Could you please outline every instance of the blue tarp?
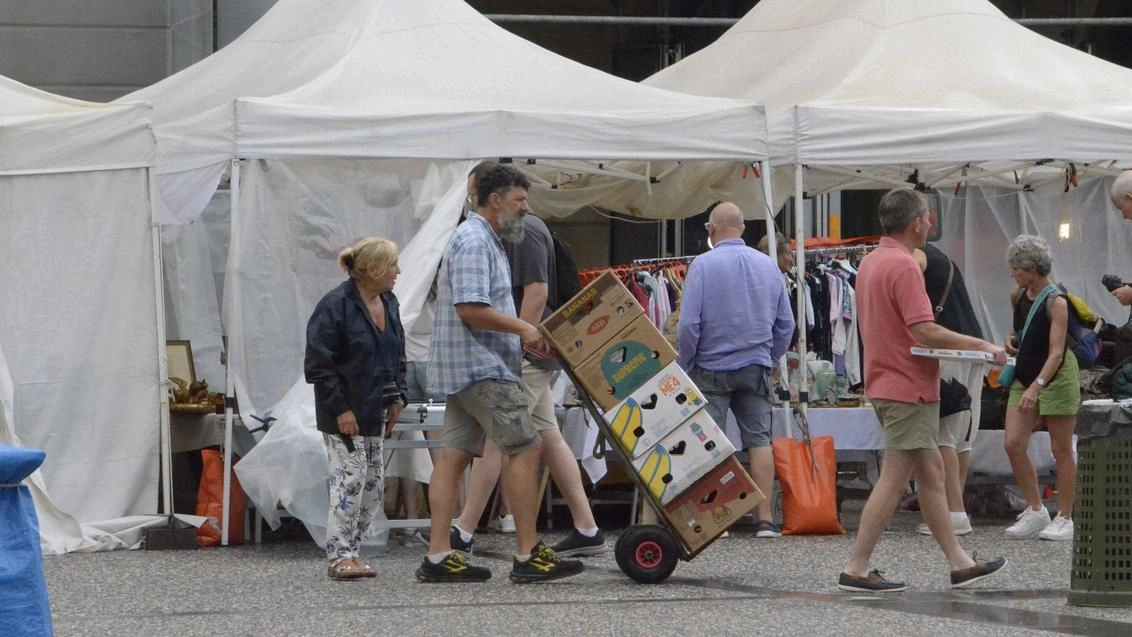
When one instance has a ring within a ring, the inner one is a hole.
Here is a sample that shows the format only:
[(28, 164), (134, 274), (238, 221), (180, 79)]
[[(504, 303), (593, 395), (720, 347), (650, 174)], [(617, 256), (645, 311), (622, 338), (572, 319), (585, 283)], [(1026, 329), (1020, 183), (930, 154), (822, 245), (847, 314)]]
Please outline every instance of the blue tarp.
[(42, 565), (38, 521), (30, 491), (19, 483), (41, 465), (45, 457), (44, 451), (0, 445), (0, 635), (7, 637), (52, 635), (52, 627), (49, 600)]

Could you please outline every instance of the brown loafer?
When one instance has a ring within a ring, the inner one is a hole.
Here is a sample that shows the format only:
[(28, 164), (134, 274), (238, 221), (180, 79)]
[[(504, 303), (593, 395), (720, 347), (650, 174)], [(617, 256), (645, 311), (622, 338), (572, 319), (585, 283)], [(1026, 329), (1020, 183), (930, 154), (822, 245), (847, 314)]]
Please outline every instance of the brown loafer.
[(342, 581), (358, 579), (367, 576), (362, 568), (352, 560), (348, 559), (343, 559), (328, 565), (327, 575), (330, 579)]

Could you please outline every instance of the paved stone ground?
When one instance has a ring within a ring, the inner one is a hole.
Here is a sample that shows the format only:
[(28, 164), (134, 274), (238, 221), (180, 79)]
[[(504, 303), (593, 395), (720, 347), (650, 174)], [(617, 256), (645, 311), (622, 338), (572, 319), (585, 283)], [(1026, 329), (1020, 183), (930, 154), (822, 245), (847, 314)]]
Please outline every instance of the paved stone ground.
[[(613, 553), (586, 559), (587, 571), (577, 578), (538, 585), (514, 585), (506, 578), (514, 536), (478, 534), (478, 562), (492, 567), (495, 577), (484, 584), (444, 585), (418, 583), (412, 575), (423, 555), (424, 546), (394, 544), (370, 562), (380, 570), (377, 578), (352, 582), (329, 582), (320, 550), (294, 529), (270, 535), (267, 544), (191, 551), (128, 551), (48, 557), (45, 566), (57, 635), (438, 635), (818, 635), (1034, 635), (1041, 634), (1132, 635), (1132, 608), (1104, 609), (1067, 605), (1072, 543), (1006, 540), (1002, 532), (1011, 519), (975, 518), (975, 531), (961, 542), (981, 556), (1005, 555), (1011, 562), (1004, 573), (963, 592), (950, 592), (944, 558), (931, 538), (914, 534), (919, 514), (899, 511), (872, 563), (892, 578), (907, 580), (909, 592), (877, 596), (840, 593), (835, 580), (851, 548), (860, 502), (847, 502), (842, 516), (851, 532), (846, 536), (757, 539), (747, 527), (735, 526), (731, 537), (720, 539), (691, 561), (681, 564), (663, 585), (637, 585), (617, 568)], [(551, 543), (563, 533), (546, 532), (545, 537)]]

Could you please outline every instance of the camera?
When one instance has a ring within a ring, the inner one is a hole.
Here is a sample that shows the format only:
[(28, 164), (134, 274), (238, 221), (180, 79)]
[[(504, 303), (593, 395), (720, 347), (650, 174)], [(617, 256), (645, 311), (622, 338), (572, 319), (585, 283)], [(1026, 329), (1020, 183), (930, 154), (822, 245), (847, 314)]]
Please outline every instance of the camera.
[(1121, 278), (1115, 275), (1107, 274), (1102, 277), (1102, 284), (1110, 293), (1121, 287), (1129, 284), (1123, 282)]

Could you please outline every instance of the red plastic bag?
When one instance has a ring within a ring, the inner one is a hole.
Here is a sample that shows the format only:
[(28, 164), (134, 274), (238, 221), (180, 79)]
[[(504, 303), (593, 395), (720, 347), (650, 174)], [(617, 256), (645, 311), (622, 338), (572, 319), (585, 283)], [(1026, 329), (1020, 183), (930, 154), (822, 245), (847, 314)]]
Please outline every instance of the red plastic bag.
[[(199, 527), (197, 533), (197, 547), (218, 546), (221, 542), (221, 528), (223, 504), (223, 452), (215, 449), (201, 449), (203, 467), (197, 497), (196, 515), (209, 518), (206, 522)], [(229, 545), (243, 544), (244, 539), (244, 518), (246, 511), (246, 497), (234, 472), (231, 477), (229, 508)], [(239, 458), (233, 454), (233, 467)]]
[(776, 438), (772, 441), (775, 467), (782, 494), (783, 535), (844, 535), (845, 531), (838, 521), (836, 494), (836, 459), (833, 438), (829, 436), (812, 437), (812, 444), (791, 438)]

